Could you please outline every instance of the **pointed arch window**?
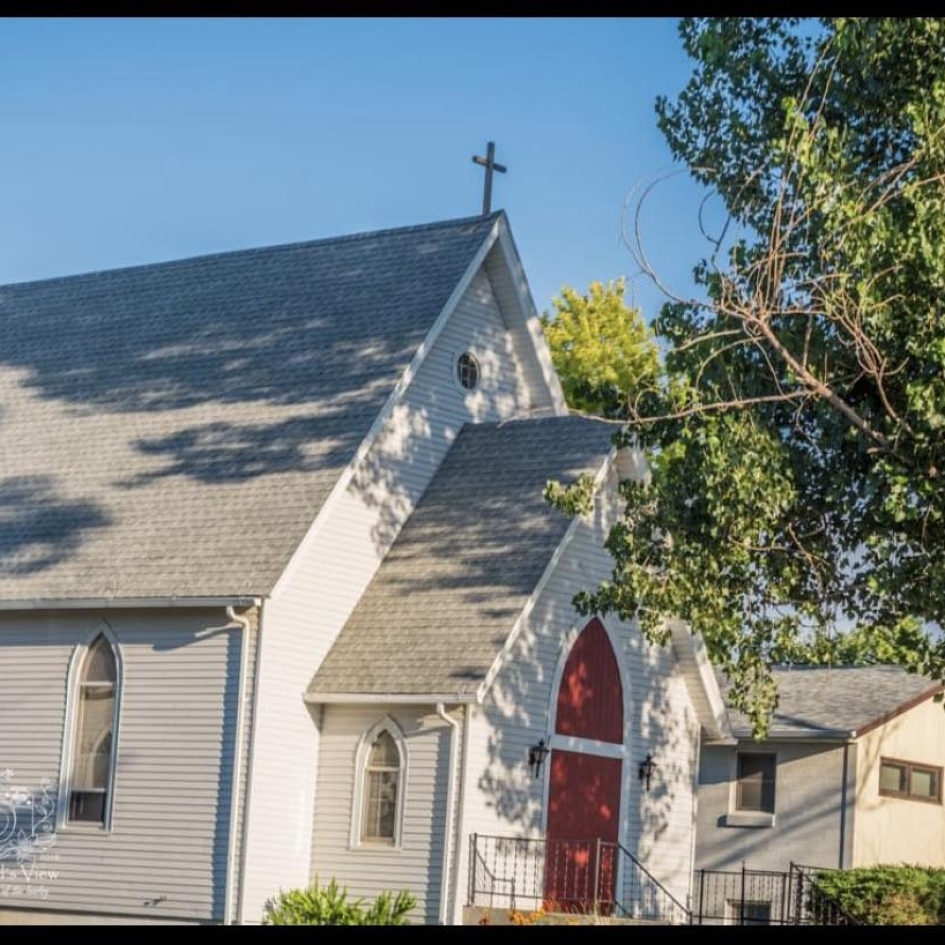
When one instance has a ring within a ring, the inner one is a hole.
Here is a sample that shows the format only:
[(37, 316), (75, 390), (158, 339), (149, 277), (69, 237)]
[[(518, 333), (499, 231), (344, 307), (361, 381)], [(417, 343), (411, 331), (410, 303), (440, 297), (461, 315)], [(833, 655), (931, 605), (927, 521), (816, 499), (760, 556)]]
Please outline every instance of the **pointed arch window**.
[(74, 724), (69, 781), (67, 822), (74, 823), (107, 824), (113, 789), (115, 731), (117, 718), (119, 677), (117, 656), (112, 643), (104, 633), (100, 633), (90, 644), (82, 658), (75, 678), (74, 705)]
[(404, 756), (402, 746), (396, 732), (383, 725), (372, 730), (365, 738), (361, 753), (360, 790), (360, 806), (357, 838), (359, 843), (398, 846), (400, 842), (400, 824), (403, 799), (404, 773)]
[(617, 658), (604, 625), (596, 616), (585, 627), (575, 641), (567, 659), (560, 682), (557, 697), (555, 733), (619, 744), (624, 741), (623, 686)]

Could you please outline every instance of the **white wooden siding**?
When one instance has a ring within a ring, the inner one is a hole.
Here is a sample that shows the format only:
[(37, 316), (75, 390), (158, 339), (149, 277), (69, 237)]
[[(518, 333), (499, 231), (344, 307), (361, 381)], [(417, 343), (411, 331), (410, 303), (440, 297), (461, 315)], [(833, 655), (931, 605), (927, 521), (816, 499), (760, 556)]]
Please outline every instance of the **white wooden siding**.
[[(266, 900), (283, 888), (303, 886), (308, 879), (311, 853), (309, 842), (318, 765), (318, 729), (301, 696), (463, 424), (504, 419), (519, 413), (526, 400), (511, 341), (486, 273), (479, 271), (339, 502), (326, 509), (318, 531), (281, 593), (263, 605), (257, 726), (254, 736), (247, 851), (242, 918), (250, 922), (260, 921)], [(474, 352), (482, 367), (482, 382), (476, 391), (465, 391), (456, 380), (456, 357), (465, 350)]]
[[(228, 623), (221, 609), (212, 611), (108, 612), (107, 619), (120, 648), (123, 668), (112, 830), (67, 826), (59, 831), (50, 859), (38, 865), (58, 875), (41, 882), (48, 892), (44, 898), (9, 894), (0, 889), (0, 908), (78, 911), (163, 919), (222, 921), (228, 843), (241, 631), (206, 629)], [(68, 665), (75, 647), (101, 624), (101, 615), (82, 612), (0, 614), (0, 769), (11, 769), (15, 785), (35, 792), (43, 779), (58, 780), (63, 743)]]
[[(591, 619), (578, 616), (571, 602), (576, 592), (592, 588), (611, 573), (612, 561), (602, 544), (616, 508), (613, 475), (598, 500), (592, 522), (581, 522), (544, 588), (487, 695), (481, 709), (473, 713), (463, 845), (458, 862), (461, 894), (466, 895), (469, 833), (542, 837), (545, 827), (547, 777), (534, 780), (526, 764), (528, 747), (553, 733), (555, 694), (552, 689), (564, 642)], [(608, 617), (604, 621), (619, 646), (629, 698), (629, 739), (624, 760), (620, 842), (685, 905), (692, 866), (693, 789), (699, 728), (695, 709), (672, 650), (649, 646), (636, 628)], [(643, 791), (636, 769), (649, 751), (658, 764), (650, 792)]]
[[(331, 705), (325, 707), (320, 742), (319, 776), (313, 832), (312, 878), (324, 883), (333, 876), (355, 896), (373, 900), (380, 891), (408, 889), (418, 898), (417, 910), (410, 916), (412, 923), (434, 924), (438, 919), (446, 822), (446, 798), (452, 729), (436, 713), (435, 706), (349, 706)], [(401, 846), (397, 849), (366, 845), (352, 848), (351, 841), (353, 809), (357, 750), (361, 737), (386, 715), (392, 717), (402, 731), (406, 758), (406, 780), (402, 780), (403, 806)], [(461, 738), (461, 726), (452, 737)]]

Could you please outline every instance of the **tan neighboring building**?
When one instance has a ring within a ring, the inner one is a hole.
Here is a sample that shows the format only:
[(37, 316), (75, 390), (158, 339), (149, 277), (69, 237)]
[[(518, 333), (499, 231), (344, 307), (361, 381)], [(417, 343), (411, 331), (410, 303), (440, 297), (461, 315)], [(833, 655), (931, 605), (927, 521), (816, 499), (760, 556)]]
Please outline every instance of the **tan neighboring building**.
[(935, 866), (945, 866), (945, 809), (942, 805), (942, 767), (945, 762), (945, 715), (942, 703), (932, 698), (937, 689), (930, 688), (889, 716), (877, 720), (857, 734), (855, 829), (853, 836), (853, 866), (904, 862)]
[(754, 742), (748, 719), (729, 708), (732, 739), (703, 743), (700, 755), (696, 853), (696, 870), (787, 870), (792, 863), (832, 868), (904, 863), (945, 867), (945, 808), (942, 803), (942, 782), (945, 763), (945, 711), (936, 697), (943, 687), (926, 678), (910, 675), (896, 666), (863, 667), (794, 667), (775, 670), (781, 698), (766, 741)]

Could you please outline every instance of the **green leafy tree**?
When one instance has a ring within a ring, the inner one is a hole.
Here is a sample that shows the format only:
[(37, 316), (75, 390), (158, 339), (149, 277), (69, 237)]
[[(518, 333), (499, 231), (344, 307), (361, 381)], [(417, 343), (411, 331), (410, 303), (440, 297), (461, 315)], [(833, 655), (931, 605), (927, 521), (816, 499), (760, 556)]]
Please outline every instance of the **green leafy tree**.
[(544, 315), (542, 322), (557, 373), (561, 379), (566, 398), (571, 407), (611, 418), (623, 418), (657, 387), (660, 370), (658, 349), (638, 310), (627, 306), (625, 299), (625, 280), (606, 283), (592, 282), (584, 295), (565, 285), (559, 297), (552, 300), (555, 313)]
[[(822, 658), (833, 627), (849, 623), (859, 628), (847, 651), (879, 651), (915, 671), (945, 677), (945, 645), (929, 629), (945, 619), (945, 20), (937, 18), (774, 19), (712, 18), (682, 20), (679, 34), (694, 65), (691, 80), (676, 100), (657, 103), (658, 122), (675, 156), (722, 201), (729, 219), (694, 270), (701, 298), (670, 300), (653, 324), (666, 354), (660, 397), (629, 401), (627, 437), (646, 449), (652, 471), (648, 481), (624, 484), (625, 514), (607, 540), (614, 562), (612, 579), (578, 597), (580, 609), (636, 617), (649, 637), (662, 640), (666, 618), (679, 615), (703, 635), (712, 656), (732, 677), (734, 702), (751, 715), (760, 738), (777, 697), (769, 666), (812, 642)], [(646, 256), (630, 243), (642, 265)]]

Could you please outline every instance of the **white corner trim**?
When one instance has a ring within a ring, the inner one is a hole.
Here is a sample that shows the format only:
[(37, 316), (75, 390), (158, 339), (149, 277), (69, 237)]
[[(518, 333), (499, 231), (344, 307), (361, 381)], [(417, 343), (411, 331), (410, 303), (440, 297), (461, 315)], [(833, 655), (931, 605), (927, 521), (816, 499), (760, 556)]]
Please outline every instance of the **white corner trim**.
[[(352, 799), (351, 821), (349, 839), (349, 849), (353, 851), (379, 849), (397, 851), (402, 848), (402, 832), (404, 801), (407, 786), (408, 766), (408, 757), (402, 729), (395, 719), (389, 715), (385, 715), (361, 735), (355, 754), (354, 789)], [(392, 844), (378, 843), (362, 840), (361, 833), (363, 814), (364, 784), (368, 754), (374, 741), (381, 732), (387, 732), (392, 738), (397, 749), (400, 766), (395, 814), (394, 839)]]
[[(56, 832), (70, 832), (74, 830), (107, 834), (111, 831), (117, 775), (118, 748), (120, 735), (120, 715), (124, 674), (122, 653), (115, 634), (110, 625), (102, 618), (73, 649), (67, 672), (67, 694), (64, 718), (56, 817)], [(112, 740), (104, 824), (81, 822), (71, 823), (67, 820), (72, 781), (72, 772), (75, 750), (79, 677), (85, 658), (91, 645), (100, 636), (104, 636), (112, 650), (116, 665), (115, 696), (112, 723)]]
[(532, 352), (538, 364), (551, 396), (555, 415), (562, 416), (569, 414), (562, 386), (553, 365), (550, 352), (542, 331), (536, 307), (525, 275), (523, 266), (504, 214), (497, 221), (500, 225), (498, 242), (515, 291), (527, 336), (531, 344)]
[[(569, 524), (564, 536), (552, 556), (514, 624), (502, 648), (496, 657), (485, 678), (477, 690), (477, 701), (481, 704), (501, 669), (510, 657), (514, 646), (538, 600), (555, 571), (565, 551), (576, 533), (579, 526), (586, 521), (584, 516), (575, 515)], [(595, 498), (616, 457), (616, 448), (611, 448), (610, 452), (595, 474), (593, 482)]]
[(352, 458), (343, 470), (308, 530), (295, 550), (272, 590), (270, 595), (274, 600), (282, 593), (309, 548), (328, 519), (333, 508), (340, 500), (356, 472), (379, 437), (387, 421), (402, 398), (476, 275), (479, 271), (498, 236), (501, 216), (496, 221), (443, 307), (432, 327), (418, 348), (413, 358), (393, 389)]

